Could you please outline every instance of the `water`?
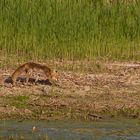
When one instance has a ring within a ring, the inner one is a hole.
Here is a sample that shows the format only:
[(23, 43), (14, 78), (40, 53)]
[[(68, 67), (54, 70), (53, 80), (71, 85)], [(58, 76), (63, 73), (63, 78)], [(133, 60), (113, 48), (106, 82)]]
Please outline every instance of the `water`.
[[(24, 137), (24, 139), (28, 139), (29, 140), (31, 139), (36, 140), (40, 139), (51, 140), (98, 140), (140, 140), (140, 120), (122, 119), (116, 119), (118, 120), (112, 119), (114, 120), (103, 120), (92, 122), (82, 122), (62, 121), (49, 121), (51, 122), (45, 121), (25, 121), (21, 122), (15, 121), (1, 121), (0, 124), (0, 136), (5, 139), (12, 137), (15, 139), (18, 139)], [(35, 126), (35, 130), (33, 132), (33, 130), (34, 125)]]

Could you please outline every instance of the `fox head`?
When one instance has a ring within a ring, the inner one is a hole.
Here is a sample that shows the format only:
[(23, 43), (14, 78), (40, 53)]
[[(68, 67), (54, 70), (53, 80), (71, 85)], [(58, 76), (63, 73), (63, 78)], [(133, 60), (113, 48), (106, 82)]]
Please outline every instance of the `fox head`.
[(58, 71), (56, 70), (52, 70), (51, 73), (51, 78), (53, 81), (57, 81), (58, 79)]

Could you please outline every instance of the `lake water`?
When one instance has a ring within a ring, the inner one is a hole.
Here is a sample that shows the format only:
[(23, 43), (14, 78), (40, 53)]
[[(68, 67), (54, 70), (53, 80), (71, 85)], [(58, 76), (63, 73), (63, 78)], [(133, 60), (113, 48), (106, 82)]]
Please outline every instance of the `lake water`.
[(26, 121), (20, 122), (13, 120), (15, 121), (1, 121), (0, 124), (0, 137), (4, 139), (6, 139), (12, 136), (15, 140), (16, 139), (22, 138), (30, 140), (30, 139), (37, 140), (41, 139), (50, 140), (140, 140), (140, 120), (122, 119), (112, 119), (108, 120), (103, 120), (97, 121), (85, 122), (77, 121), (79, 122), (71, 121)]

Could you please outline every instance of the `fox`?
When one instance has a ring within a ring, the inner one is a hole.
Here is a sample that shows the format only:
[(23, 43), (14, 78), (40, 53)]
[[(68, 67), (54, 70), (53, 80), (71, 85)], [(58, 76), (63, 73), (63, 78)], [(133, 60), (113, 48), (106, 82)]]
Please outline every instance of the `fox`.
[[(24, 82), (28, 83), (29, 79), (29, 78), (34, 70), (38, 70), (36, 71), (42, 70), (43, 72), (46, 76), (49, 81), (57, 81), (58, 76), (57, 71), (58, 70), (53, 70), (48, 67), (48, 66), (32, 62), (29, 62), (25, 63), (17, 68), (13, 73), (11, 76), (13, 86), (14, 84), (15, 86), (17, 78), (20, 74), (25, 73), (26, 77), (26, 81)], [(39, 79), (35, 79), (35, 84), (38, 80)]]

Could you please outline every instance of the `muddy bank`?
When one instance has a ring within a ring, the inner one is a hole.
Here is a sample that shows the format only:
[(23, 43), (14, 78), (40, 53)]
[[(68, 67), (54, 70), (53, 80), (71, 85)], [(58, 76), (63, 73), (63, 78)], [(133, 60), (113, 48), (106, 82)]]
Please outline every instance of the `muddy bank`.
[(57, 83), (51, 85), (48, 81), (45, 80), (43, 73), (39, 73), (40, 74), (40, 78), (37, 84), (35, 86), (34, 81), (37, 74), (35, 72), (30, 79), (30, 83), (27, 85), (24, 84), (25, 79), (24, 75), (20, 75), (18, 84), (16, 87), (12, 87), (10, 81), (8, 80), (10, 75), (14, 69), (10, 68), (6, 70), (0, 70), (2, 74), (1, 76), (0, 99), (0, 119), (35, 119), (56, 120), (71, 119), (76, 120), (80, 119), (89, 120), (99, 119), (111, 117), (120, 117), (140, 118), (140, 67), (139, 63), (86, 63), (86, 66), (78, 62), (71, 64), (71, 62), (64, 63), (62, 62), (56, 62), (55, 66), (56, 65), (59, 71), (59, 79)]

